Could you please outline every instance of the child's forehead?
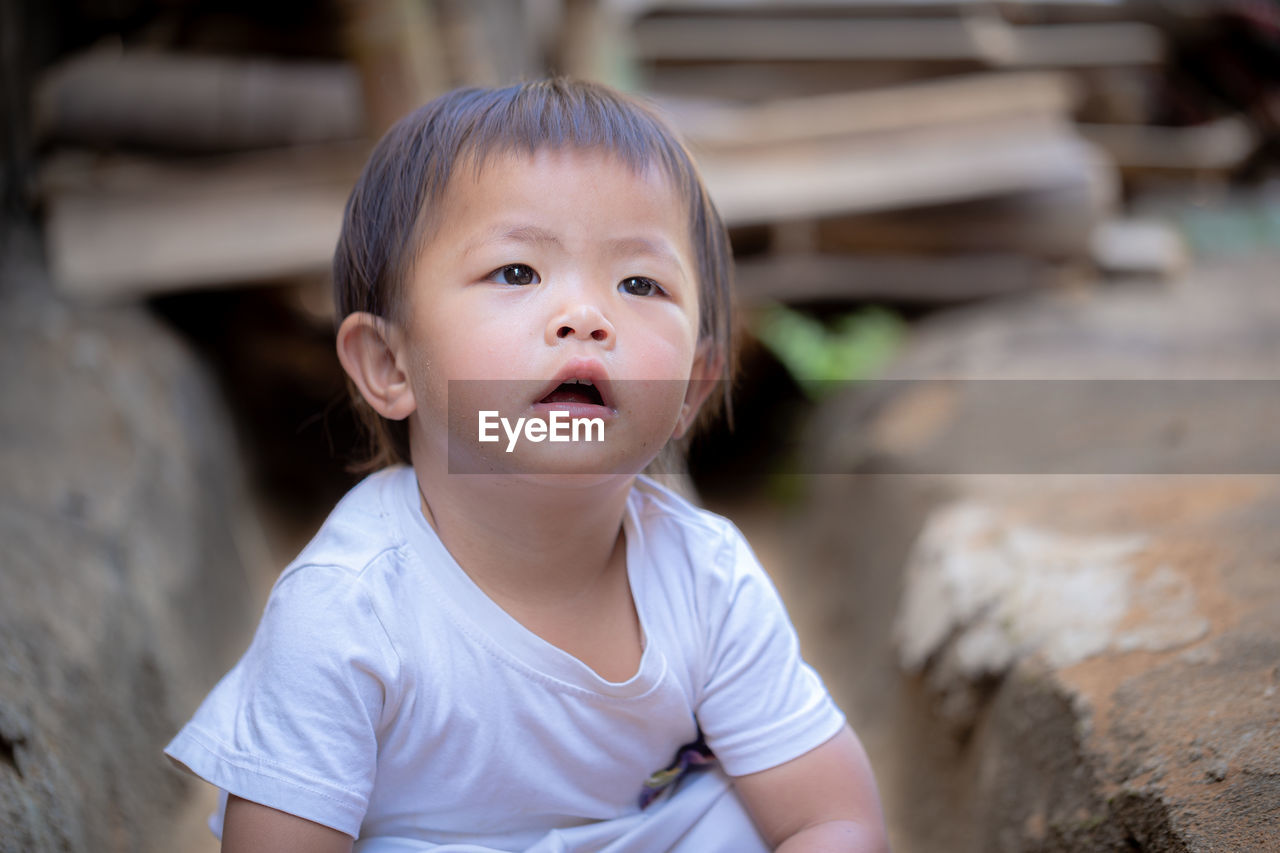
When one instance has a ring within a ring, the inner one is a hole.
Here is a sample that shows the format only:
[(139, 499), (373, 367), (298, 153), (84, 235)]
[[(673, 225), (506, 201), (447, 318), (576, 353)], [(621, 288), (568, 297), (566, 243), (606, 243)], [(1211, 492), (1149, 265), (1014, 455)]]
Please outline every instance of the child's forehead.
[[(678, 219), (668, 221), (681, 232), (678, 242), (690, 241), (692, 220), (687, 194), (680, 189), (679, 182), (657, 162), (633, 160), (604, 147), (560, 147), (547, 146), (531, 149), (495, 149), (483, 152), (463, 153), (456, 159), (436, 197), (428, 199), (422, 214), (422, 239), (428, 243), (438, 230), (460, 213), (472, 212), (479, 204), (483, 210), (501, 210), (508, 204), (529, 208), (528, 198), (553, 200), (560, 188), (582, 183), (618, 186), (617, 180), (637, 180), (642, 188), (642, 208), (652, 204), (669, 211)], [(553, 216), (547, 208), (556, 208), (554, 204), (532, 206), (540, 215)]]
[(512, 172), (533, 171), (541, 167), (551, 166), (573, 172), (607, 171), (626, 174), (652, 184), (682, 197), (670, 172), (662, 167), (657, 157), (645, 158), (633, 156), (601, 146), (587, 147), (545, 145), (523, 149), (516, 149), (508, 147), (472, 150), (461, 153), (449, 180), (450, 188), (480, 181), (495, 171)]

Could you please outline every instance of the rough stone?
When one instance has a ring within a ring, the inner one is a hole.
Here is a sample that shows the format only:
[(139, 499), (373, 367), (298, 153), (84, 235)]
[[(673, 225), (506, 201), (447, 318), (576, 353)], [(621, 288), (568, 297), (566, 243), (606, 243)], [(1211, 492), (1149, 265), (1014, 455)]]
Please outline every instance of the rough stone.
[[(885, 381), (824, 403), (813, 423), (811, 469), (834, 475), (811, 480), (805, 509), (784, 531), (786, 560), (778, 582), (802, 628), (802, 640), (868, 745), (880, 779), (896, 851), (1280, 850), (1280, 581), (1280, 538), (1273, 528), (1280, 504), (1273, 407), (1280, 378), (1280, 289), (1274, 286), (1275, 257), (1194, 270), (1183, 283), (1040, 295), (958, 311), (924, 323)], [(1147, 384), (1166, 382), (1155, 406), (1132, 400)], [(1254, 380), (1266, 406), (1255, 405), (1231, 380)], [(996, 383), (1015, 379), (1034, 390), (1020, 402)], [(974, 463), (973, 449), (996, 453), (1000, 464)]]
[[(971, 494), (964, 504), (939, 510), (930, 520), (909, 567), (898, 629), (904, 667), (922, 674), (943, 709), (961, 708), (970, 715), (960, 721), (980, 761), (976, 787), (982, 849), (1088, 850), (1097, 849), (1191, 850), (1280, 848), (1280, 703), (1275, 694), (1280, 645), (1280, 585), (1275, 576), (1280, 538), (1263, 520), (1280, 517), (1280, 478), (1159, 481), (1144, 479), (1048, 490), (1026, 483), (986, 498), (975, 522)], [(1021, 534), (1041, 543), (1031, 549), (999, 548)], [(956, 702), (996, 679), (995, 693)], [(955, 524), (956, 511), (968, 516), (969, 526)], [(985, 604), (973, 608), (975, 591)]]
[(0, 228), (0, 510), (0, 744), (0, 852), (172, 850), (174, 817), (194, 788), (161, 754), (161, 748), (222, 669), (251, 622), (255, 588), (251, 572), (262, 568), (259, 544), (246, 513), (235, 450), (214, 383), (183, 345), (140, 308), (77, 308), (50, 297), (34, 239), (29, 233)]

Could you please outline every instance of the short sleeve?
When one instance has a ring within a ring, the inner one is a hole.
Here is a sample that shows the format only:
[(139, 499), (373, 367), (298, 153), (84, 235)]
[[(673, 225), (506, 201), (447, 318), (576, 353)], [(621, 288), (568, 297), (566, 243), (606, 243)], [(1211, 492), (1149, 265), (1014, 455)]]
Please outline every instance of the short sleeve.
[(230, 673), (215, 687), (194, 716), (166, 748), (166, 754), (192, 772), (231, 794), (317, 822), (357, 837), (373, 787), (377, 756), (377, 733), (388, 690), (398, 674), (397, 657), (368, 595), (359, 582), (359, 575), (344, 568), (306, 565), (292, 567), (275, 585), (250, 648)]
[(739, 776), (773, 767), (798, 757), (832, 738), (844, 724), (844, 718), (815, 671), (802, 659), (797, 636), (776, 589), (737, 530), (733, 528), (717, 559), (708, 624), (706, 679), (697, 709), (698, 722), (709, 745), (729, 775)]

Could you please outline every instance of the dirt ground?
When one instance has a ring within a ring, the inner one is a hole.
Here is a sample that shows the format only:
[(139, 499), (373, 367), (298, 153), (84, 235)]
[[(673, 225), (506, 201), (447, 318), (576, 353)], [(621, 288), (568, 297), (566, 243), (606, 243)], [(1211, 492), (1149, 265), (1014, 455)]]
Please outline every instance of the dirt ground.
[[(813, 518), (805, 505), (782, 506), (765, 495), (755, 494), (743, 499), (712, 501), (708, 507), (732, 519), (739, 526), (778, 588), (797, 629), (805, 658), (819, 672), (866, 748), (880, 787), (891, 843), (898, 853), (927, 849), (913, 845), (910, 807), (896, 795), (905, 788), (900, 746), (890, 722), (902, 680), (890, 663), (892, 657), (889, 642), (892, 613), (878, 612), (868, 605), (882, 597), (877, 591), (856, 588), (840, 576), (846, 572), (848, 560), (828, 543), (813, 537)], [(840, 512), (884, 513), (887, 509), (846, 504)], [(882, 544), (868, 543), (867, 550), (894, 546), (890, 536)], [(823, 484), (796, 484), (799, 489)]]

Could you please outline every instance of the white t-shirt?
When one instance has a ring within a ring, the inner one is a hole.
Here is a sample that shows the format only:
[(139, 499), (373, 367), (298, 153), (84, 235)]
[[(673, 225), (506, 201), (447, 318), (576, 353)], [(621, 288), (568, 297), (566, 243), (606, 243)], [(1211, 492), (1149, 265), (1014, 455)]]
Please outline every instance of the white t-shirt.
[[(356, 836), (360, 852), (425, 851), (747, 850), (762, 845), (727, 779), (786, 763), (834, 737), (845, 721), (818, 678), (800, 657), (796, 636), (775, 590), (735, 526), (641, 477), (631, 490), (624, 518), (627, 570), (645, 643), (638, 673), (624, 682), (607, 682), (579, 660), (530, 632), (486, 596), (458, 566), (422, 515), (413, 469), (395, 468), (370, 476), (344, 497), (314, 539), (278, 578), (251, 646), (165, 750), (172, 759), (226, 791)], [(721, 766), (693, 774), (671, 794), (641, 810), (639, 800), (646, 779), (671, 764), (681, 746), (695, 740), (700, 729)], [(221, 812), (210, 823), (220, 836)]]

